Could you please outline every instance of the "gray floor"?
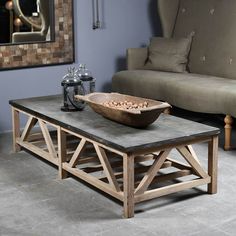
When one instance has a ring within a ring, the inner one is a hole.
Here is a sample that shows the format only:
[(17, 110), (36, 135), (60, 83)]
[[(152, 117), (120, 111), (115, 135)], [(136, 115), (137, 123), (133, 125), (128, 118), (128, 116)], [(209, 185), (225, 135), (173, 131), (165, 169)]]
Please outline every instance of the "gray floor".
[[(137, 206), (135, 218), (129, 219), (121, 219), (122, 207), (118, 203), (72, 178), (64, 180), (57, 180), (57, 169), (23, 151), (14, 155), (11, 151), (11, 134), (0, 135), (0, 235), (44, 236), (57, 235), (75, 236), (86, 235), (92, 236), (97, 235), (130, 235), (163, 235), (212, 235), (217, 236), (236, 235), (236, 151), (224, 152), (220, 147), (219, 152), (219, 191), (217, 195), (209, 195), (204, 193), (205, 187), (185, 191), (156, 199)], [(204, 144), (194, 146), (201, 160), (205, 165), (207, 146)]]

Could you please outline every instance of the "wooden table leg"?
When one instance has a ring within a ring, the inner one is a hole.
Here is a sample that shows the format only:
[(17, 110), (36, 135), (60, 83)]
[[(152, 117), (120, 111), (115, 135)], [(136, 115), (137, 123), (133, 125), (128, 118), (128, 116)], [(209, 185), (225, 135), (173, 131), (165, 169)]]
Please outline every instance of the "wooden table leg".
[(225, 120), (224, 118), (225, 124), (225, 142), (224, 147), (225, 151), (228, 151), (232, 149), (231, 142), (231, 137), (232, 129), (233, 119), (231, 115), (226, 115)]
[(208, 184), (208, 193), (213, 194), (217, 193), (217, 185), (218, 159), (218, 136), (214, 136), (210, 142), (209, 141), (208, 148), (208, 172), (211, 177), (211, 183)]
[(15, 153), (20, 151), (21, 149), (20, 145), (17, 144), (16, 139), (19, 138), (20, 138), (20, 122), (19, 111), (17, 110), (13, 107), (12, 108), (12, 124), (13, 140), (13, 150)]
[(124, 174), (123, 178), (124, 184), (124, 218), (130, 218), (134, 216), (134, 156), (132, 155), (124, 155), (123, 158), (123, 164)]
[(62, 179), (63, 179), (67, 178), (68, 172), (62, 168), (62, 164), (67, 161), (66, 158), (67, 158), (66, 151), (66, 133), (60, 128), (62, 127), (58, 127), (57, 131), (58, 139), (58, 156), (59, 160), (58, 164), (59, 170), (59, 178)]

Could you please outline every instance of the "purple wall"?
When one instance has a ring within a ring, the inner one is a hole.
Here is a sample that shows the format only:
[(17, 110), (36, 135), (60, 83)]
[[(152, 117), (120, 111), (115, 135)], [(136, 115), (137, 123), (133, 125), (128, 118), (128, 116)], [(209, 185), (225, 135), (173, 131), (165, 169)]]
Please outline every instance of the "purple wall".
[[(139, 47), (146, 44), (151, 36), (158, 34), (158, 25), (156, 22), (156, 0), (100, 0), (102, 4), (102, 13), (103, 29), (94, 31), (92, 28), (92, 0), (74, 0), (75, 4), (75, 25), (76, 63), (86, 63), (88, 68), (92, 71), (93, 75), (97, 78), (97, 85), (96, 89), (99, 91), (109, 91), (112, 75), (117, 71), (125, 69), (125, 50), (129, 47)], [(66, 71), (67, 66), (56, 66), (54, 67), (46, 67), (34, 69), (27, 69), (7, 71), (0, 72), (0, 132), (11, 130), (11, 117), (10, 108), (8, 104), (8, 100), (12, 99), (61, 93), (60, 82)]]

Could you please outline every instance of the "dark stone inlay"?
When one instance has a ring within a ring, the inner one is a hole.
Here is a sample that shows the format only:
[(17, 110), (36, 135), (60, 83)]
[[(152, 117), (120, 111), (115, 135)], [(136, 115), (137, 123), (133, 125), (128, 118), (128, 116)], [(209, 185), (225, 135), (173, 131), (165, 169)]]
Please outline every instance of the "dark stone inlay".
[(15, 100), (8, 102), (13, 106), (28, 113), (69, 130), (75, 132), (100, 143), (124, 152), (130, 152), (153, 147), (159, 147), (168, 144), (174, 145), (183, 142), (187, 142), (197, 138), (203, 138), (219, 134), (219, 129), (184, 119), (168, 115), (162, 114), (156, 122), (144, 129), (138, 129), (122, 125), (104, 118), (98, 114), (94, 112), (88, 107), (83, 111), (67, 113), (61, 111), (60, 109), (62, 105), (62, 99), (60, 95), (52, 95), (54, 96), (39, 97)]

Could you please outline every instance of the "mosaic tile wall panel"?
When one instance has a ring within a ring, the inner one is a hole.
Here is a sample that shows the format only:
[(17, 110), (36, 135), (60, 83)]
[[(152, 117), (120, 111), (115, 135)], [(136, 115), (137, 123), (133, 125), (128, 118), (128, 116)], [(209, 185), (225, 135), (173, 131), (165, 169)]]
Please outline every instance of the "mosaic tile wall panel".
[(61, 64), (74, 63), (74, 46), (73, 23), (73, 0), (54, 0), (55, 4), (55, 42), (49, 42), (39, 43), (16, 45), (8, 45), (0, 46), (0, 70), (11, 69), (15, 69), (25, 67), (34, 67)]

